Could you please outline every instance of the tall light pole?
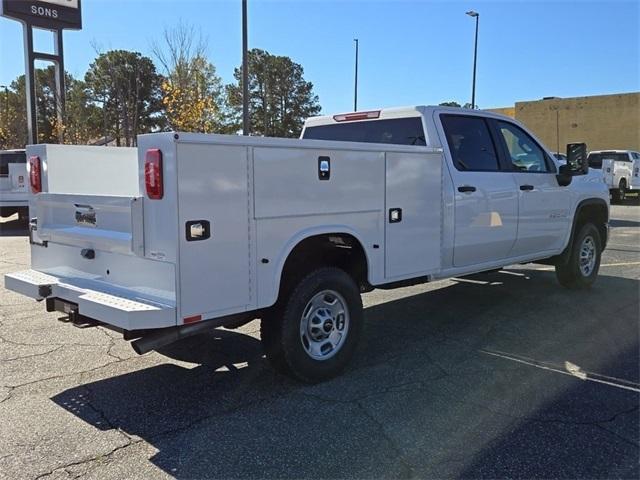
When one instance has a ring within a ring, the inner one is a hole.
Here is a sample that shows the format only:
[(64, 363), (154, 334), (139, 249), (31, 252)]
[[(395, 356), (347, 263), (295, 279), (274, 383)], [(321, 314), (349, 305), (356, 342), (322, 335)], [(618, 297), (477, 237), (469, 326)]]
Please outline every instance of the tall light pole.
[(471, 17), (475, 17), (476, 22), (475, 29), (474, 55), (473, 68), (472, 94), (472, 99), (471, 103), (472, 109), (476, 108), (475, 98), (476, 80), (477, 53), (478, 37), (479, 13), (472, 10), (465, 13)]
[(242, 91), (243, 99), (243, 135), (250, 135), (249, 100), (248, 71), (248, 48), (247, 25), (247, 0), (242, 0), (242, 50), (243, 48), (242, 57), (242, 81), (243, 87)]
[(354, 111), (357, 111), (357, 107), (358, 85), (358, 55), (359, 45), (359, 41), (356, 37), (356, 39), (354, 39), (355, 45), (355, 71), (354, 94)]

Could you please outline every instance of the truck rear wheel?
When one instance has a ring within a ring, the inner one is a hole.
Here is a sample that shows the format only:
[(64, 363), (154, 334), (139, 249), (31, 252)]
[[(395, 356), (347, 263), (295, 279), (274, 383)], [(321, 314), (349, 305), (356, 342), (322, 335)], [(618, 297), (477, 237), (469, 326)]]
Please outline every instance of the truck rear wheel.
[(301, 281), (272, 312), (264, 317), (261, 324), (261, 337), (266, 354), (275, 369), (307, 383), (316, 383), (336, 376), (344, 369), (353, 355), (362, 330), (363, 318), (362, 302), (359, 290), (353, 279), (343, 270), (330, 267), (323, 267), (312, 272)]
[(612, 200), (617, 203), (622, 203), (625, 201), (626, 197), (626, 192), (627, 188), (625, 179), (621, 179), (618, 188), (612, 191)]
[(574, 239), (571, 248), (570, 256), (567, 263), (556, 265), (556, 275), (560, 284), (567, 288), (574, 289), (583, 289), (588, 288), (595, 282), (600, 265), (602, 244), (598, 230), (592, 223), (586, 223), (580, 230)]

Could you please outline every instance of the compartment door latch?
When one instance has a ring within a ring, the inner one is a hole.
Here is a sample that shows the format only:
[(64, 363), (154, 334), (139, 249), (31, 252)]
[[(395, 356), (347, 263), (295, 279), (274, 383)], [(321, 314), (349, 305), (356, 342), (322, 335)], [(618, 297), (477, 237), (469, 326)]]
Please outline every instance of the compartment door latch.
[(186, 221), (186, 241), (198, 241), (208, 239), (211, 235), (210, 222), (206, 220), (195, 220), (191, 221)]

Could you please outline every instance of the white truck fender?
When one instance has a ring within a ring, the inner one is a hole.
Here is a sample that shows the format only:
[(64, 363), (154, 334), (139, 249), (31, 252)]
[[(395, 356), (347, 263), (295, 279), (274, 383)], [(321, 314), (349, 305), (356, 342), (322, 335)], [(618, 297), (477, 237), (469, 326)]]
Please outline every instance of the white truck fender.
[(260, 285), (260, 290), (267, 289), (271, 286), (271, 291), (264, 292), (265, 296), (261, 295), (261, 307), (272, 306), (277, 300), (283, 272), (286, 262), (294, 248), (305, 240), (315, 236), (331, 234), (352, 236), (358, 241), (364, 252), (367, 264), (368, 280), (371, 282), (372, 263), (367, 251), (366, 244), (360, 234), (346, 225), (336, 224), (334, 225), (325, 225), (302, 229), (290, 237), (289, 241), (281, 249), (276, 261), (271, 281), (264, 285)]

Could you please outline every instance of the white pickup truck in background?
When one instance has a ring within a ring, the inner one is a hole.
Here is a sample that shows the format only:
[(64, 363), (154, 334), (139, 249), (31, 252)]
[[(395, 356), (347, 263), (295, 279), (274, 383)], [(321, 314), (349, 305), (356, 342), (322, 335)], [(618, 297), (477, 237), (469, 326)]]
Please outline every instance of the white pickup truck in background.
[(364, 320), (360, 293), (376, 288), (390, 288), (496, 269), (515, 263), (537, 262), (555, 265), (559, 282), (570, 288), (587, 288), (595, 281), (608, 234), (609, 192), (600, 178), (587, 176), (586, 145), (570, 144), (567, 164), (557, 167), (548, 150), (520, 124), (509, 118), (488, 112), (439, 107), (412, 107), (312, 118), (307, 121), (301, 139), (286, 139), (174, 133), (140, 135), (137, 149), (35, 145), (27, 148), (31, 188), (31, 269), (5, 275), (6, 288), (46, 302), (47, 309), (67, 312), (73, 322), (103, 325), (121, 332), (141, 354), (203, 330), (221, 326), (234, 327), (260, 317), (262, 343), (274, 367), (305, 382), (317, 382), (340, 373), (354, 352)]
[(25, 150), (4, 150), (0, 152), (0, 216), (6, 218), (18, 212), (20, 221), (28, 219), (28, 208), (29, 196)]
[(624, 202), (627, 193), (640, 190), (640, 179), (638, 176), (638, 167), (640, 167), (640, 153), (634, 151), (624, 150), (609, 150), (605, 151), (591, 151), (588, 156), (590, 168), (601, 170), (604, 181), (607, 185), (610, 191), (612, 200), (618, 202)]

